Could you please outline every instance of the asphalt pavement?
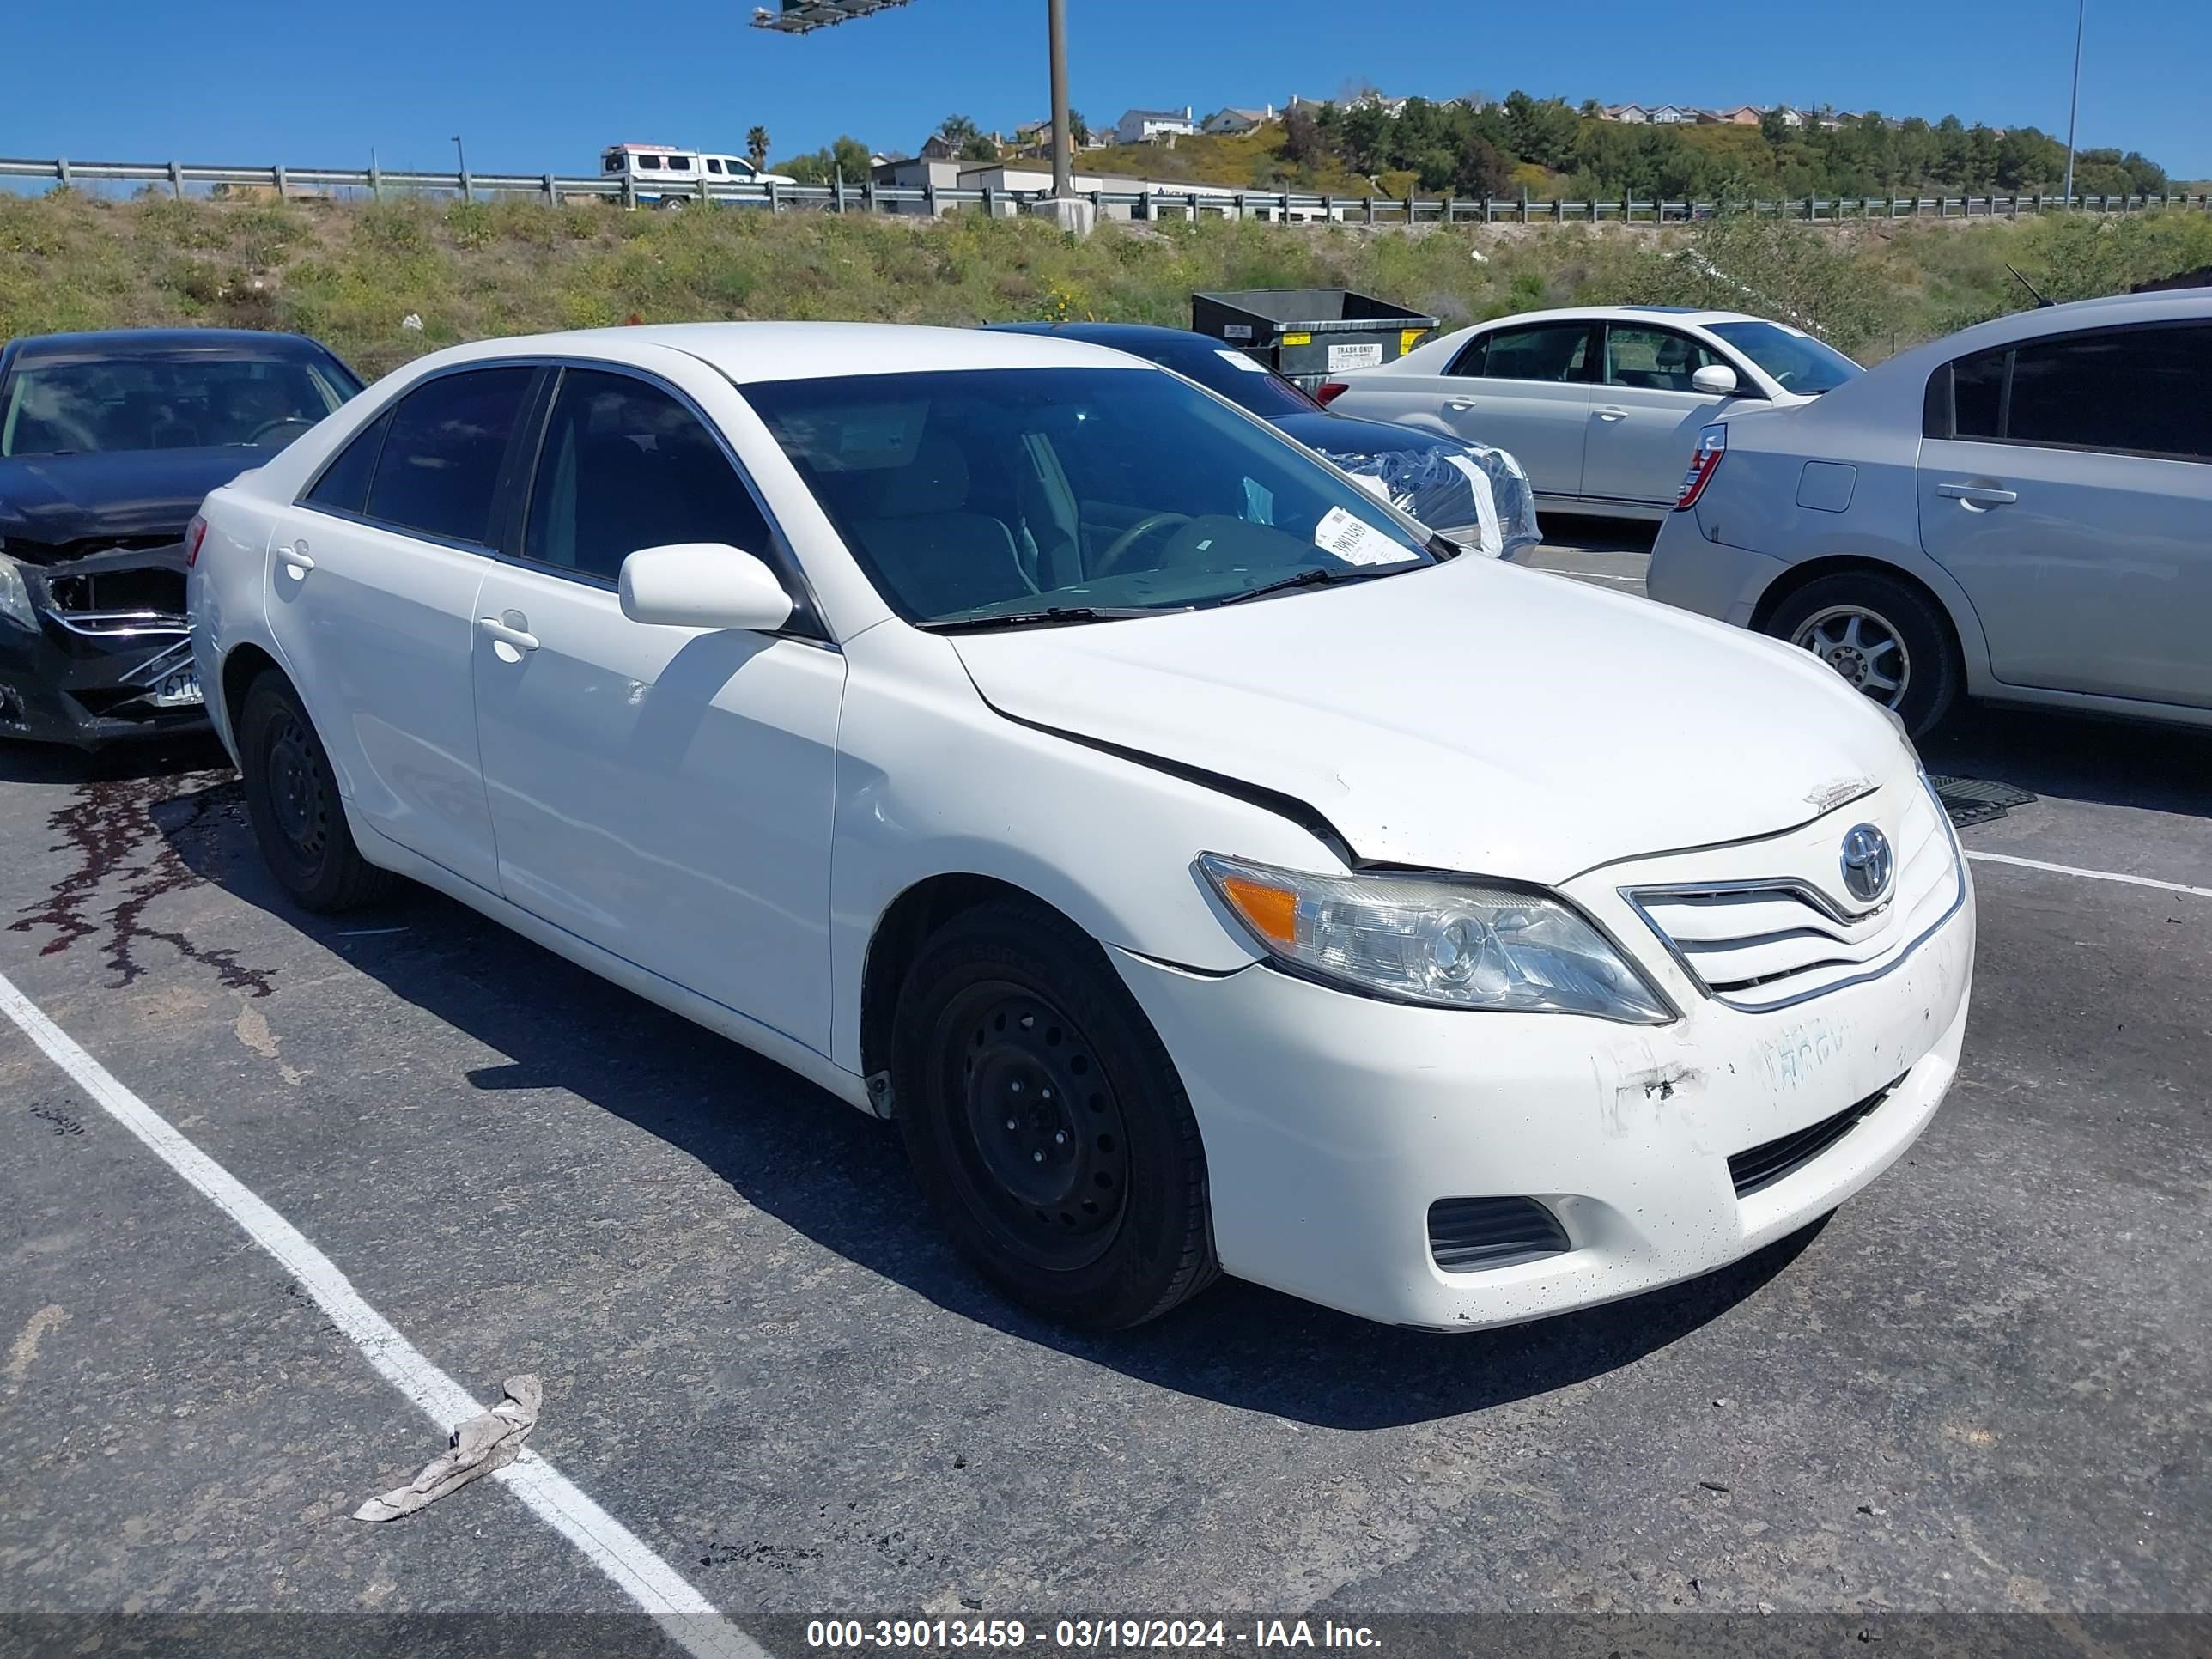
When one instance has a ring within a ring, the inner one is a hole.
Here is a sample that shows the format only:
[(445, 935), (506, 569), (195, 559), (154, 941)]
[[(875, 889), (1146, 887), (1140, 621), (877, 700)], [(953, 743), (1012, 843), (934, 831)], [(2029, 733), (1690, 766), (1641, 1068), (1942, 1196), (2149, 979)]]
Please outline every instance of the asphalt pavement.
[[(774, 1615), (1374, 1614), (1441, 1612), (2212, 1612), (2211, 1328), (2212, 739), (2054, 717), (1978, 713), (1929, 750), (1930, 769), (2017, 782), (2041, 799), (1963, 834), (1979, 861), (1980, 962), (1962, 1072), (1948, 1103), (1909, 1158), (1824, 1224), (1707, 1280), (1502, 1333), (1445, 1337), (1383, 1329), (1233, 1282), (1133, 1334), (1073, 1337), (1001, 1305), (964, 1271), (919, 1206), (894, 1133), (787, 1075), (423, 891), (340, 921), (293, 912), (258, 863), (235, 781), (204, 746), (99, 759), (0, 747), (0, 973), (119, 1084), (308, 1238), (426, 1361), (488, 1402), (514, 1372), (540, 1372), (547, 1401), (531, 1446), (738, 1626)], [(348, 1517), (441, 1449), (438, 1431), (247, 1232), (9, 1024), (0, 1024), (0, 1612), (601, 1612), (631, 1606), (623, 1589), (501, 1483), (487, 1480), (384, 1528)], [(1633, 539), (1561, 532), (1539, 562), (1628, 589), (1641, 580)]]

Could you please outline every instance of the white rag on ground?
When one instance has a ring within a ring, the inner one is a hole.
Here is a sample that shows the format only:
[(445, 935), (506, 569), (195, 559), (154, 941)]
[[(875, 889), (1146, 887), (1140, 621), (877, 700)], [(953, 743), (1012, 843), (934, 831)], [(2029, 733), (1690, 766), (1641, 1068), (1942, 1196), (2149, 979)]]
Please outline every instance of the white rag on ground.
[(413, 1512), (474, 1480), (513, 1462), (538, 1418), (543, 1398), (542, 1381), (535, 1374), (520, 1374), (503, 1381), (504, 1400), (490, 1410), (455, 1427), (448, 1450), (424, 1468), (411, 1483), (366, 1501), (354, 1514), (354, 1519), (384, 1522)]

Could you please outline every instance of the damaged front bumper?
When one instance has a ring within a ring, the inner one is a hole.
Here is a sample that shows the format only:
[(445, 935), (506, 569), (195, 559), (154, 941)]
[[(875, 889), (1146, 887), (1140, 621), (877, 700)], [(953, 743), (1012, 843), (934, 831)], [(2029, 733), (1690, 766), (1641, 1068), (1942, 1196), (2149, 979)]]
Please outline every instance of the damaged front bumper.
[(205, 712), (191, 649), (185, 610), (185, 552), (179, 543), (152, 548), (118, 548), (45, 565), (15, 560), (37, 627), (27, 628), (15, 616), (0, 617), (0, 737), (94, 747), (119, 739), (161, 736), (205, 728)]

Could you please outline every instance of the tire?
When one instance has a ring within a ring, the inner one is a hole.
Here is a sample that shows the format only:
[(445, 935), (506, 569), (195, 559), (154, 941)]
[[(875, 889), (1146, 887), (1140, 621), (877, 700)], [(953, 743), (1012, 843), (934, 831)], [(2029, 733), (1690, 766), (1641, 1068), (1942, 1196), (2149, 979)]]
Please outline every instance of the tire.
[[(1819, 578), (1789, 595), (1762, 623), (1764, 632), (1811, 650), (1872, 699), (1893, 709), (1915, 740), (1933, 732), (1954, 705), (1963, 684), (1963, 665), (1947, 618), (1933, 599), (1911, 582), (1874, 571), (1850, 571)], [(1881, 682), (1897, 681), (1893, 690)]]
[(892, 1030), (894, 1099), (909, 1157), (924, 1195), (980, 1273), (1011, 1298), (1065, 1324), (1101, 1330), (1121, 1329), (1161, 1316), (1218, 1278), (1204, 1152), (1187, 1096), (1164, 1047), (1093, 940), (1057, 915), (1031, 902), (994, 901), (955, 917), (924, 945), (901, 991)]
[(250, 685), (242, 702), (238, 727), (240, 767), (250, 816), (262, 855), (272, 875), (297, 903), (311, 912), (336, 913), (354, 909), (386, 896), (396, 887), (398, 878), (365, 861), (352, 837), (329, 760), (294, 688), (275, 670), (264, 670)]

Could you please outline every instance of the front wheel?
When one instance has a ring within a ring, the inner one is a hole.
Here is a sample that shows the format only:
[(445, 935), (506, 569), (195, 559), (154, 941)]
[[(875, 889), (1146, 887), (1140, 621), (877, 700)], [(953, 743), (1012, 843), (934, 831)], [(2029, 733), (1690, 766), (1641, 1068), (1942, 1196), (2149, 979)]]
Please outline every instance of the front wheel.
[(1957, 698), (1964, 673), (1947, 622), (1931, 598), (1905, 580), (1871, 571), (1850, 571), (1817, 579), (1786, 598), (1764, 623), (1764, 631), (1813, 653), (1864, 695), (1895, 713), (1917, 740), (1940, 724)]
[(957, 916), (929, 941), (907, 976), (895, 1018), (893, 1074), (897, 1115), (920, 1186), (963, 1251), (1008, 1296), (1065, 1323), (1101, 1329), (1123, 1328), (1162, 1315), (1216, 1278), (1205, 1159), (1188, 1100), (1164, 1047), (1092, 940), (1056, 915), (1026, 902), (994, 902)]
[(362, 859), (345, 818), (333, 770), (296, 692), (278, 672), (268, 669), (252, 683), (243, 701), (238, 726), (240, 769), (251, 819), (264, 860), (277, 881), (304, 909), (337, 913), (357, 908), (388, 893), (398, 878)]

